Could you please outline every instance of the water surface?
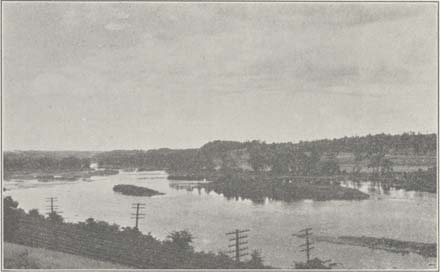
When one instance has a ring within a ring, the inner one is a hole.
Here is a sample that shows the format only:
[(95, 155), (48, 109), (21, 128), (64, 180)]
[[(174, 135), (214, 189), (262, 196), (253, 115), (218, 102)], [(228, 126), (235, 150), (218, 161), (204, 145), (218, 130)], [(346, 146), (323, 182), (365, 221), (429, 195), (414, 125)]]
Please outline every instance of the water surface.
[[(338, 236), (343, 235), (383, 237), (402, 240), (435, 243), (436, 239), (436, 194), (403, 191), (387, 188), (372, 182), (342, 182), (343, 186), (353, 187), (370, 194), (370, 199), (358, 201), (321, 201), (303, 200), (289, 203), (267, 199), (264, 203), (257, 204), (245, 199), (227, 199), (222, 195), (212, 192), (208, 193), (202, 189), (184, 190), (172, 185), (176, 182), (167, 181), (165, 172), (155, 171), (153, 172), (122, 172), (118, 175), (102, 177), (93, 177), (91, 182), (82, 181), (68, 182), (4, 181), (5, 195), (11, 195), (26, 210), (37, 208), (42, 212), (47, 211), (45, 197), (58, 197), (57, 203), (67, 221), (82, 221), (91, 217), (97, 220), (103, 220), (123, 226), (133, 226), (135, 222), (130, 217), (132, 203), (139, 202), (146, 204), (145, 214), (147, 219), (140, 221), (140, 230), (145, 233), (149, 232), (162, 240), (172, 231), (187, 229), (195, 236), (194, 245), (199, 250), (219, 252), (228, 250), (228, 240), (225, 233), (237, 229), (247, 228), (252, 230), (249, 235), (249, 248), (261, 250), (265, 263), (276, 267), (289, 268), (293, 267), (295, 261), (304, 261), (305, 256), (297, 247), (305, 241), (291, 235), (304, 227), (313, 227), (313, 233), (321, 235)], [(360, 247), (322, 243), (316, 243), (311, 256), (331, 260), (337, 263), (339, 268), (433, 268), (436, 262), (435, 258), (427, 258), (414, 254), (404, 255)], [(112, 187), (117, 184), (130, 184), (147, 187), (162, 192), (166, 195), (150, 197), (142, 197), (128, 196), (113, 192)]]

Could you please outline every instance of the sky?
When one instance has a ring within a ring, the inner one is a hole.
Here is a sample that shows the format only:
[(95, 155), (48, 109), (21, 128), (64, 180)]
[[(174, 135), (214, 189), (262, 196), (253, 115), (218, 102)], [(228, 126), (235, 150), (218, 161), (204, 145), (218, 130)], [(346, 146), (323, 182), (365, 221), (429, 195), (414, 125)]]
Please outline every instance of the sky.
[(185, 148), (199, 147), (213, 139), (243, 141), (256, 139), (268, 142), (286, 142), (382, 133), (396, 134), (410, 131), (428, 133), (437, 132), (437, 5), (433, 3), (243, 3), (88, 2), (3, 2), (2, 18), (3, 104), (3, 141), (5, 150), (105, 150), (120, 149)]

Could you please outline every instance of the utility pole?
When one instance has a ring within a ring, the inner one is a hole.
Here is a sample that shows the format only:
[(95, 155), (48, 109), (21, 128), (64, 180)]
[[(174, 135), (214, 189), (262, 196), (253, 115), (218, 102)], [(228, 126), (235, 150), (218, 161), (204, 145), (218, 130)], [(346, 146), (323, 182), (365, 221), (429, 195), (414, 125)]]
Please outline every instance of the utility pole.
[(133, 209), (135, 209), (135, 213), (132, 213), (131, 216), (132, 219), (135, 219), (135, 229), (138, 230), (139, 223), (139, 219), (145, 219), (145, 214), (140, 212), (141, 209), (145, 209), (145, 205), (147, 204), (141, 203), (133, 203), (132, 206)]
[(57, 211), (59, 207), (55, 205), (55, 201), (56, 202), (59, 200), (55, 197), (48, 197), (47, 199), (46, 197), (46, 201), (50, 205), (45, 207), (49, 210), (47, 213), (49, 215), (56, 213), (63, 213), (58, 211)]
[(311, 232), (312, 228), (307, 228), (299, 231), (299, 234), (294, 234), (292, 235), (301, 238), (305, 238), (305, 244), (300, 245), (300, 248), (303, 248), (299, 251), (304, 252), (306, 252), (306, 263), (308, 264), (310, 261), (310, 251), (315, 248), (310, 246), (314, 243), (311, 243), (310, 241), (310, 237), (312, 234)]
[(251, 231), (248, 229), (242, 230), (236, 229), (235, 231), (226, 233), (226, 235), (230, 235), (233, 237), (228, 240), (232, 243), (227, 246), (230, 248), (234, 248), (228, 251), (228, 253), (236, 255), (235, 256), (235, 260), (238, 264), (240, 262), (240, 258), (250, 254), (245, 251), (248, 250), (248, 247), (241, 247), (242, 245), (249, 244), (247, 240), (248, 236), (244, 234), (242, 234)]

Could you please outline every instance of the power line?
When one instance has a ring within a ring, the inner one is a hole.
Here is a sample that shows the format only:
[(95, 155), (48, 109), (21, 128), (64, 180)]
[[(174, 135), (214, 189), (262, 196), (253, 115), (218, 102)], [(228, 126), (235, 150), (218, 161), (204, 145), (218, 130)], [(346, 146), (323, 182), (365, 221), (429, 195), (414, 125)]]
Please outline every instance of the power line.
[(310, 241), (310, 237), (312, 234), (311, 230), (313, 229), (311, 228), (308, 228), (300, 230), (298, 234), (294, 234), (292, 235), (301, 238), (305, 238), (305, 244), (301, 244), (299, 247), (301, 248), (300, 252), (306, 252), (306, 263), (308, 264), (310, 261), (310, 253), (312, 249), (314, 249), (315, 248), (310, 246), (314, 244), (311, 242)]
[(46, 210), (47, 208), (48, 210), (47, 214), (49, 215), (57, 213), (59, 214), (63, 212), (59, 211), (58, 212), (59, 206), (58, 206), (54, 204), (58, 201), (57, 197), (49, 197), (45, 199), (45, 202), (48, 202), (49, 206), (46, 206)]
[(248, 248), (247, 246), (242, 247), (243, 245), (248, 244), (247, 235), (242, 233), (246, 233), (250, 231), (249, 229), (242, 230), (236, 229), (235, 231), (226, 233), (226, 235), (231, 236), (233, 237), (228, 240), (233, 243), (228, 245), (228, 247), (233, 249), (231, 249), (226, 252), (232, 254), (235, 256), (235, 260), (238, 264), (240, 262), (240, 258), (250, 254), (247, 252)]
[(140, 213), (141, 208), (142, 209), (145, 209), (145, 203), (133, 203), (132, 205), (132, 209), (135, 209), (135, 213), (132, 213), (131, 215), (131, 219), (135, 219), (135, 229), (138, 230), (139, 220), (140, 219), (145, 219), (145, 213)]

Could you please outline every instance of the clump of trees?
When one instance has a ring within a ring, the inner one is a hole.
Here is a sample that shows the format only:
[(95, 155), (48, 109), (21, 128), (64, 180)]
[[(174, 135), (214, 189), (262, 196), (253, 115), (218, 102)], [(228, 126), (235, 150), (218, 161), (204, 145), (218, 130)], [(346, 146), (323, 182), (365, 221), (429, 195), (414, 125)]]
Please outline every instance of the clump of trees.
[(415, 172), (406, 172), (402, 174), (404, 175), (398, 178), (397, 186), (408, 190), (421, 191), (435, 193), (437, 192), (437, 167), (432, 167), (424, 171), (420, 169)]
[(266, 198), (285, 201), (287, 202), (308, 199), (312, 199), (317, 201), (334, 200), (360, 200), (368, 198), (368, 194), (363, 193), (355, 189), (343, 187), (326, 180), (318, 179), (311, 179), (306, 181), (301, 179), (295, 180), (279, 179), (269, 176), (265, 179), (258, 175), (254, 176), (247, 174), (230, 174), (218, 179), (214, 182), (199, 185), (209, 192), (213, 191), (219, 194), (223, 194), (227, 198), (244, 198), (249, 199), (256, 203), (260, 203), (264, 202)]
[(41, 154), (36, 153), (20, 152), (5, 152), (4, 157), (4, 169), (6, 173), (11, 172), (20, 171), (43, 171), (47, 172), (62, 171), (69, 171), (86, 170), (90, 169), (91, 158), (82, 158), (73, 156), (61, 157), (50, 154), (43, 153)]
[(3, 198), (3, 213), (4, 223), (3, 227), (4, 241), (13, 241), (15, 232), (17, 229), (19, 225), (19, 220), (22, 215), (23, 217), (23, 211), (19, 209), (18, 208), (18, 202), (14, 201), (11, 196), (8, 196)]
[(124, 195), (141, 196), (146, 196), (163, 195), (163, 193), (144, 187), (126, 184), (118, 184), (113, 187), (113, 191), (124, 194)]

